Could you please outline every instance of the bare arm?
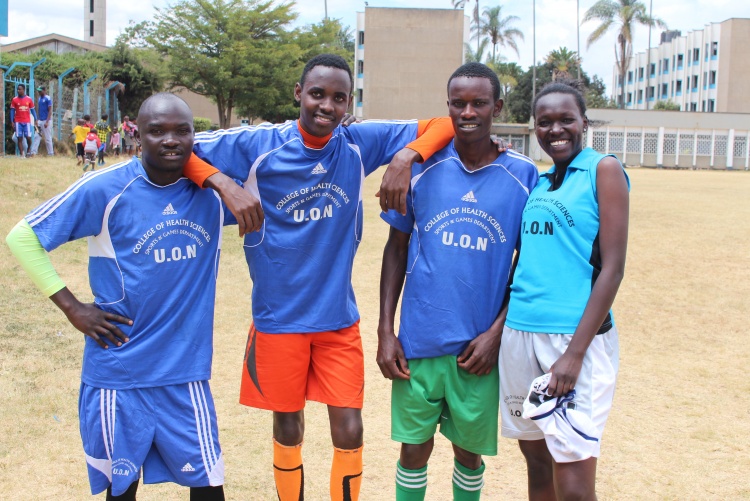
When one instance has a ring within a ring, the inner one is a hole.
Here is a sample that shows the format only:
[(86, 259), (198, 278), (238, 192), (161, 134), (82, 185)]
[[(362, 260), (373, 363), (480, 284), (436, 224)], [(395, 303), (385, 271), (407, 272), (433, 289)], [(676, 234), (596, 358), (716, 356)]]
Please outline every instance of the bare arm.
[(378, 350), (376, 359), (382, 373), (387, 379), (409, 379), (408, 363), (404, 355), (403, 349), (395, 333), (394, 326), (396, 309), (405, 279), (410, 234), (404, 233), (392, 227), (384, 249), (380, 283), (380, 315), (378, 329)]
[(481, 375), (488, 375), (498, 362), (502, 333), (507, 316), (510, 293), (510, 287), (518, 260), (519, 254), (517, 251), (514, 258), (500, 311), (495, 320), (487, 330), (477, 336), (457, 358), (458, 366), (472, 374)]
[(551, 395), (560, 396), (574, 389), (581, 369), (585, 353), (610, 309), (613, 303), (624, 274), (628, 233), (629, 197), (626, 179), (619, 162), (611, 157), (604, 157), (597, 167), (597, 188), (600, 218), (599, 241), (602, 265), (601, 271), (595, 283), (581, 319), (566, 351), (550, 369), (551, 377), (548, 391)]
[(214, 189), (220, 196), (229, 209), (238, 221), (240, 236), (255, 231), (259, 231), (262, 227), (264, 217), (264, 213), (260, 201), (246, 190), (242, 188), (230, 178), (221, 172), (218, 172), (206, 178), (203, 187)]

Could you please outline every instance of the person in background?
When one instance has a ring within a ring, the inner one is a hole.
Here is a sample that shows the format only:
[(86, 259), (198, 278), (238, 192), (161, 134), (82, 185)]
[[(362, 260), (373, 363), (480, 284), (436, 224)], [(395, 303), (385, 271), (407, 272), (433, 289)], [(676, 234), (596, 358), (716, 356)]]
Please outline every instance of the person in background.
[(39, 93), (37, 109), (37, 120), (36, 125), (39, 133), (34, 136), (31, 149), (31, 156), (36, 155), (42, 140), (44, 141), (47, 152), (47, 156), (54, 156), (53, 133), (53, 125), (52, 121), (53, 115), (52, 110), (53, 106), (52, 99), (47, 95), (46, 86), (41, 86), (36, 89)]
[(26, 95), (26, 86), (20, 83), (17, 87), (17, 96), (12, 98), (10, 106), (10, 117), (11, 121), (14, 125), (14, 130), (18, 139), (18, 147), (21, 159), (25, 158), (32, 143), (32, 117), (37, 120), (33, 99)]

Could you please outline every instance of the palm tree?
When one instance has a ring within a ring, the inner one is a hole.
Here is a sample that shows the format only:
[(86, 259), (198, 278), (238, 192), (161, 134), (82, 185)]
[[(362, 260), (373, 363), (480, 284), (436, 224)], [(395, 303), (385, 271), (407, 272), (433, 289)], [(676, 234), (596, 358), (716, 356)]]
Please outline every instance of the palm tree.
[[(592, 20), (597, 20), (602, 22), (587, 39), (587, 48), (600, 39), (614, 26), (619, 28), (615, 49), (616, 59), (620, 84), (623, 83), (629, 64), (629, 60), (632, 55), (632, 35), (636, 23), (651, 27), (657, 26), (666, 30), (667, 26), (663, 20), (649, 16), (645, 5), (639, 0), (599, 0), (585, 13), (582, 23)], [(620, 89), (619, 107), (623, 108), (625, 88), (623, 84)]]
[(496, 54), (496, 50), (498, 45), (511, 47), (519, 56), (519, 53), (516, 39), (524, 39), (523, 33), (517, 28), (510, 25), (515, 21), (521, 20), (516, 16), (511, 15), (502, 18), (502, 5), (492, 7), (486, 7), (483, 12), (478, 24), (474, 29), (475, 36), (487, 36), (490, 40), (493, 47), (492, 58), (494, 61)]
[(483, 59), (485, 59), (485, 51), (489, 43), (488, 39), (484, 38), (481, 41), (477, 51), (473, 50), (470, 44), (466, 43), (465, 46), (465, 58), (466, 62), (483, 62)]
[(572, 70), (579, 67), (580, 63), (580, 59), (575, 51), (571, 51), (564, 47), (551, 51), (546, 58), (546, 62), (551, 65), (553, 69), (553, 73), (552, 77), (553, 81), (566, 78), (570, 78)]

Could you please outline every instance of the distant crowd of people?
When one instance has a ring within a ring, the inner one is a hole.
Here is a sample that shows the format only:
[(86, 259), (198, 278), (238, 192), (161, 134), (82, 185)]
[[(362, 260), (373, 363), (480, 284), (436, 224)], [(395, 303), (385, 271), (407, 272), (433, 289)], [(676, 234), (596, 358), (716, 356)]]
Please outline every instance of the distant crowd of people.
[[(140, 143), (136, 119), (131, 120), (129, 116), (124, 116), (122, 121), (114, 129), (110, 124), (108, 114), (103, 114), (96, 123), (91, 123), (91, 116), (87, 114), (78, 120), (68, 139), (74, 140), (77, 161), (77, 165), (83, 164), (84, 170), (105, 164), (104, 156), (110, 154), (117, 158), (123, 153), (127, 156), (139, 155)], [(37, 156), (42, 140), (45, 144), (47, 156), (54, 156), (52, 111), (53, 107), (52, 99), (48, 96), (46, 86), (42, 85), (36, 88), (39, 95), (36, 107), (33, 99), (27, 95), (25, 84), (18, 84), (16, 96), (11, 100), (10, 111), (10, 119), (13, 126), (13, 140), (17, 145), (20, 159)]]

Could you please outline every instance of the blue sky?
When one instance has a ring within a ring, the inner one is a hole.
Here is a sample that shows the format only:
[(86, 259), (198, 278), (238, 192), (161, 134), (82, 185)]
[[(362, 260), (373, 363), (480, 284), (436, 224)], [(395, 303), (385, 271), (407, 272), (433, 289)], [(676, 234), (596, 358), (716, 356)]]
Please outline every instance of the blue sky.
[[(9, 0), (9, 36), (0, 38), (0, 45), (51, 33), (55, 33), (79, 39), (83, 37), (83, 25), (84, 5), (88, 6), (88, 0)], [(671, 29), (679, 29), (684, 34), (690, 31), (703, 28), (706, 23), (723, 21), (733, 17), (750, 18), (750, 0), (653, 0), (653, 14), (665, 20)], [(537, 61), (541, 60), (552, 50), (563, 46), (576, 51), (576, 0), (536, 0), (537, 46)], [(604, 39), (586, 49), (586, 39), (596, 26), (595, 21), (581, 25), (580, 34), (583, 69), (590, 74), (598, 74), (610, 87), (614, 60), (614, 43), (616, 34), (613, 30)], [(504, 53), (508, 61), (517, 62), (525, 68), (531, 66), (533, 61), (532, 26), (532, 0), (479, 0), (481, 8), (502, 4), (504, 15), (516, 15), (521, 19), (514, 24), (525, 34), (525, 40), (519, 43), (520, 57), (510, 50)], [(166, 0), (140, 0), (133, 2), (118, 0), (107, 3), (107, 42), (112, 43), (123, 27), (127, 26), (129, 20), (139, 21), (153, 17), (154, 7), (164, 7), (172, 3)], [(338, 18), (354, 29), (356, 25), (356, 12), (365, 10), (364, 0), (327, 0), (328, 17)], [(367, 0), (371, 7), (452, 8), (451, 0)], [(295, 9), (299, 15), (297, 23), (302, 25), (319, 21), (324, 15), (326, 0), (297, 0)], [(634, 52), (642, 52), (648, 47), (648, 33), (646, 28), (637, 26), (634, 38)], [(596, 0), (579, 0), (581, 16)], [(652, 33), (652, 46), (658, 45), (659, 31)], [(477, 0), (468, 0), (467, 15)], [(650, 0), (644, 0), (647, 6)]]

